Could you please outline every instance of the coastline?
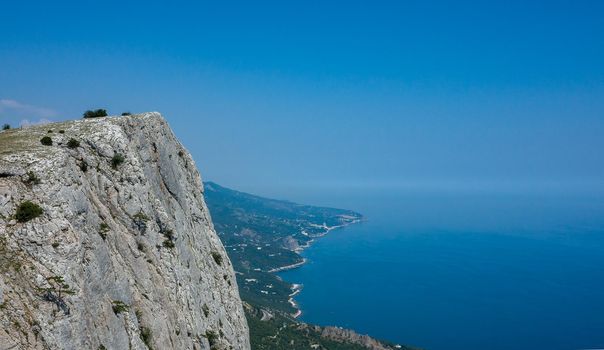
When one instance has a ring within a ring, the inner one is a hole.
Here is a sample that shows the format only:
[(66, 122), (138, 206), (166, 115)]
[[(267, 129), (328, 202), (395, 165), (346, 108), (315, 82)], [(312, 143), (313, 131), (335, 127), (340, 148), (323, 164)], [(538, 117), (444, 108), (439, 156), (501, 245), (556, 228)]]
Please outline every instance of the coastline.
[(293, 318), (298, 318), (302, 313), (301, 309), (298, 306), (298, 305), (294, 299), (294, 298), (297, 294), (301, 292), (303, 286), (300, 284), (294, 284), (296, 283), (292, 284), (292, 292), (289, 296), (288, 302), (297, 310), (295, 314), (291, 314)]
[(303, 257), (302, 261), (293, 264), (280, 267), (271, 269), (266, 272), (273, 273), (274, 273), (288, 270), (296, 268), (301, 266), (307, 262), (308, 261), (304, 258)]
[[(332, 226), (328, 226), (324, 225), (325, 231), (313, 236), (306, 244), (293, 250), (297, 253), (300, 253), (307, 248), (309, 248), (315, 240), (317, 238), (323, 237), (333, 230), (346, 227), (355, 224), (362, 222), (365, 219), (362, 217), (341, 225)], [(294, 314), (290, 314), (295, 320), (302, 315), (302, 310), (298, 306), (297, 302), (295, 301), (294, 297), (302, 291), (303, 285), (301, 284), (293, 283), (291, 288), (292, 292), (289, 296), (288, 302), (291, 304), (293, 308), (297, 310)], [(275, 268), (268, 271), (270, 273), (274, 273), (281, 272), (301, 267), (303, 265), (307, 262), (307, 258), (302, 258), (302, 261), (292, 264)]]

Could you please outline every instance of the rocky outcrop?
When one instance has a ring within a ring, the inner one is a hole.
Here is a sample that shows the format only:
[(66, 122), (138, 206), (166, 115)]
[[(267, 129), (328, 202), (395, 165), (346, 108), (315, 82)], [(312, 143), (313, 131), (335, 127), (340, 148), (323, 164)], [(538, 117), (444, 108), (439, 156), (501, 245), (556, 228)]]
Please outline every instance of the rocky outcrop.
[[(213, 228), (204, 200), (201, 179), (191, 156), (176, 139), (165, 120), (157, 112), (117, 118), (95, 118), (0, 132), (0, 349), (250, 349), (248, 330), (231, 263)], [(28, 201), (40, 207), (41, 213), (22, 207), (18, 216), (19, 206)], [(52, 139), (52, 146), (43, 145), (39, 140), (46, 135)]]
[(329, 326), (321, 328), (317, 326), (317, 330), (321, 332), (321, 336), (325, 338), (330, 339), (337, 341), (351, 343), (355, 344), (360, 345), (368, 349), (375, 350), (390, 350), (394, 348), (401, 348), (401, 346), (390, 347), (383, 344), (377, 340), (372, 338), (367, 335), (363, 335), (359, 334), (352, 330), (336, 327)]

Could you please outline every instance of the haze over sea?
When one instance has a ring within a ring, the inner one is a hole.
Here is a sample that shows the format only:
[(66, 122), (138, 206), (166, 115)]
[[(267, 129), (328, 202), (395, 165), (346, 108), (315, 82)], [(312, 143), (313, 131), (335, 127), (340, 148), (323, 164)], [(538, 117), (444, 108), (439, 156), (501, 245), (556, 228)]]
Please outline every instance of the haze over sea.
[(293, 200), (357, 210), (366, 216), (366, 222), (330, 232), (302, 254), (310, 261), (301, 268), (281, 273), (284, 280), (305, 285), (296, 299), (303, 310), (302, 321), (324, 325), (338, 325), (377, 337), (434, 350), (459, 349), (579, 349), (604, 347), (604, 198), (599, 195), (550, 195), (427, 194), (380, 191), (352, 191), (345, 193), (295, 194)]

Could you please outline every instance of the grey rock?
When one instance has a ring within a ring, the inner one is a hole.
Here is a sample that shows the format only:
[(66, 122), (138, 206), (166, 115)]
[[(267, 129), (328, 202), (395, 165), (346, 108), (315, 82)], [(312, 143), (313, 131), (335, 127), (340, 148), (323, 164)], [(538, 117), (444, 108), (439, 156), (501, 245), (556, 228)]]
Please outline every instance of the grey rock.
[[(227, 349), (250, 349), (249, 334), (232, 265), (213, 227), (204, 199), (201, 179), (191, 155), (184, 149), (158, 112), (123, 117), (87, 119), (0, 132), (0, 189), (0, 349), (98, 349), (101, 345), (108, 349), (148, 349), (147, 344), (154, 349), (211, 349), (205, 334), (209, 331), (218, 335), (217, 346)], [(43, 215), (26, 222), (18, 222), (14, 218), (17, 206), (28, 199), (43, 208)], [(25, 173), (33, 171), (40, 180), (39, 184), (24, 183)], [(70, 138), (78, 139), (81, 145), (73, 150), (65, 146)], [(49, 134), (53, 139), (53, 146), (44, 146), (38, 141)], [(112, 157), (117, 154), (123, 156), (124, 162), (113, 168)], [(222, 255), (221, 265), (213, 259), (212, 252)], [(204, 304), (209, 310), (208, 316), (203, 315)]]

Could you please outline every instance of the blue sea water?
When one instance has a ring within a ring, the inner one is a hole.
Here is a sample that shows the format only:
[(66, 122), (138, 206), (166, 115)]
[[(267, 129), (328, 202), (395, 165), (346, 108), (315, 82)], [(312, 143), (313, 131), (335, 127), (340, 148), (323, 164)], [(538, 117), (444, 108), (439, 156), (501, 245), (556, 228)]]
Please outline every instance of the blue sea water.
[(463, 195), (459, 194), (443, 195), (356, 193), (352, 195), (308, 195), (295, 198), (308, 203), (334, 206), (356, 210), (364, 214), (367, 220), (363, 223), (336, 230), (318, 241), (303, 253), (309, 262), (301, 268), (280, 273), (285, 280), (305, 285), (296, 299), (303, 311), (302, 320), (312, 323), (346, 327), (380, 338), (433, 350), (456, 349), (579, 349), (604, 348), (604, 198), (596, 196)]

